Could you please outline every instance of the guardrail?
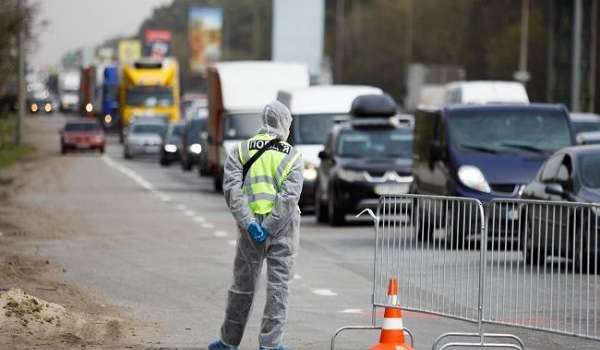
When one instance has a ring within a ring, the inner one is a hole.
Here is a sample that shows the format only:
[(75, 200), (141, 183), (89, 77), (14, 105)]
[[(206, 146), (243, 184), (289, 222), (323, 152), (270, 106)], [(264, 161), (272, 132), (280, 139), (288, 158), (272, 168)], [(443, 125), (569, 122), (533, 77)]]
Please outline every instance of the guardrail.
[[(479, 324), (477, 333), (446, 333), (436, 340), (433, 349), (444, 349), (454, 347), (499, 347), (524, 349), (523, 342), (514, 335), (484, 333), (484, 323), (489, 323), (536, 329), (600, 340), (600, 280), (596, 274), (600, 266), (600, 205), (508, 199), (491, 201), (485, 205), (474, 199), (440, 196), (401, 195), (381, 197), (376, 215), (371, 212), (375, 225), (372, 304), (374, 308), (371, 329), (377, 328), (376, 308), (397, 307), (389, 304), (387, 297), (387, 280), (397, 278), (399, 285), (399, 301), (403, 310), (434, 314)], [(478, 339), (468, 342), (451, 342), (457, 337)], [(334, 348), (336, 333), (331, 341)]]

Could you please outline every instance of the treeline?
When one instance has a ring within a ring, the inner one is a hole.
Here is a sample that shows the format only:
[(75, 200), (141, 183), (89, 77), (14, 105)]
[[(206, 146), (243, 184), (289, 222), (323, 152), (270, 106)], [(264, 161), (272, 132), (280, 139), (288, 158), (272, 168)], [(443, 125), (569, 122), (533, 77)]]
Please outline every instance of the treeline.
[[(404, 98), (406, 68), (408, 62), (420, 62), (428, 64), (449, 64), (463, 66), (466, 70), (468, 79), (496, 79), (511, 80), (518, 67), (521, 8), (521, 0), (345, 0), (345, 10), (343, 14), (343, 64), (337, 82), (348, 83), (365, 83), (382, 87), (399, 99)], [(223, 60), (244, 59), (269, 59), (271, 54), (271, 39), (272, 5), (271, 0), (177, 0), (170, 4), (156, 9), (151, 17), (142, 24), (138, 33), (141, 39), (146, 28), (158, 28), (171, 30), (173, 35), (172, 52), (181, 62), (183, 88), (189, 90), (203, 89), (202, 79), (191, 74), (188, 67), (187, 19), (189, 5), (211, 5), (222, 6), (224, 11), (223, 36)], [(531, 0), (531, 11), (529, 25), (529, 53), (528, 68), (531, 74), (528, 89), (533, 100), (544, 100), (546, 91), (548, 28), (549, 24), (548, 15), (552, 1), (542, 0)], [(325, 55), (332, 63), (336, 62), (336, 10), (337, 0), (326, 0), (326, 40)]]
[(20, 0), (0, 0), (0, 116), (13, 106), (17, 95), (17, 39), (19, 31), (24, 30), (26, 40), (31, 39), (31, 31), (33, 19), (35, 12), (35, 6), (23, 4)]

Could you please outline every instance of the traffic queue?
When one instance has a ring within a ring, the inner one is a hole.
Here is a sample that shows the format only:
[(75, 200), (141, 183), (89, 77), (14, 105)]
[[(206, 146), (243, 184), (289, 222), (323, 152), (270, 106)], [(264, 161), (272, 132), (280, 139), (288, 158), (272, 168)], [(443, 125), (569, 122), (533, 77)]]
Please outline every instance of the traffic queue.
[[(259, 127), (262, 108), (271, 101), (278, 100), (292, 112), (293, 120), (288, 142), (302, 153), (304, 161), (304, 181), (300, 204), (303, 213), (314, 213), (318, 222), (340, 225), (351, 215), (366, 208), (375, 208), (381, 195), (421, 194), (474, 198), (485, 203), (495, 198), (528, 198), (594, 202), (600, 202), (600, 145), (590, 145), (600, 142), (600, 117), (592, 114), (572, 114), (562, 105), (530, 103), (526, 90), (519, 83), (486, 81), (449, 83), (438, 105), (421, 105), (411, 114), (404, 114), (392, 97), (377, 87), (362, 85), (310, 85), (308, 70), (303, 64), (257, 61), (219, 62), (208, 69), (206, 94), (182, 95), (180, 112), (172, 107), (179, 101), (177, 84), (172, 85), (165, 72), (177, 66), (171, 64), (159, 64), (145, 61), (126, 68), (130, 86), (136, 82), (143, 86), (120, 88), (120, 98), (126, 121), (121, 122), (124, 158), (154, 155), (163, 167), (178, 161), (185, 172), (196, 168), (199, 175), (212, 177), (214, 191), (221, 191), (224, 163), (227, 156), (238, 143), (252, 136)], [(435, 227), (419, 226), (420, 236), (431, 235)], [(502, 219), (519, 221), (519, 214), (504, 213)], [(147, 85), (151, 77), (161, 86)]]

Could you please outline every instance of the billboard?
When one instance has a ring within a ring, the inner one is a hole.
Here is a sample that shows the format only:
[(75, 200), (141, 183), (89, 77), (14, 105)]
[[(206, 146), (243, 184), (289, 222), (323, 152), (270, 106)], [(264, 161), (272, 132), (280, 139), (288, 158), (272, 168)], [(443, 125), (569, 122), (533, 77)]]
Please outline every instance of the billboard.
[(221, 54), (223, 13), (221, 8), (216, 7), (198, 6), (194, 6), (189, 9), (188, 37), (190, 53), (190, 68), (192, 72), (199, 73), (204, 73), (207, 65), (220, 59)]
[(144, 56), (153, 58), (157, 59), (161, 59), (169, 55), (169, 52), (171, 40), (171, 32), (167, 30), (147, 29), (144, 32)]
[(131, 63), (137, 60), (141, 57), (141, 42), (138, 40), (120, 40), (118, 46), (118, 59), (120, 63)]
[(272, 61), (288, 61), (299, 62), (307, 64), (309, 68), (311, 76), (318, 76), (321, 72), (321, 66), (323, 62), (324, 31), (325, 11), (325, 0), (273, 0)]

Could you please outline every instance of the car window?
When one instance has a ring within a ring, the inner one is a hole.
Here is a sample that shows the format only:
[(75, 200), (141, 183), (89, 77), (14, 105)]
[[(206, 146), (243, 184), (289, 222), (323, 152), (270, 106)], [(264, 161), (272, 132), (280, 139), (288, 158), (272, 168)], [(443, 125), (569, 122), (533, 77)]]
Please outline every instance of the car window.
[(142, 134), (147, 133), (154, 134), (163, 135), (165, 131), (165, 126), (160, 124), (138, 124), (133, 127), (132, 133), (137, 134)]
[(583, 154), (580, 159), (580, 170), (582, 182), (586, 187), (595, 188), (600, 188), (600, 171), (597, 170), (600, 169), (600, 154), (596, 153), (597, 154)]
[(541, 173), (541, 178), (539, 179), (543, 182), (547, 182), (555, 178), (558, 173), (560, 167), (563, 163), (564, 155), (565, 154), (561, 153), (551, 157), (544, 165), (543, 169)]
[(367, 129), (365, 130), (346, 130), (341, 133), (337, 145), (336, 154), (342, 157), (357, 158), (373, 157), (375, 155), (379, 157), (390, 158), (412, 158), (413, 137), (411, 133), (405, 130), (399, 129)]
[(67, 125), (66, 123), (64, 130), (68, 132), (86, 132), (100, 130), (100, 126), (98, 124), (94, 123), (68, 123)]

